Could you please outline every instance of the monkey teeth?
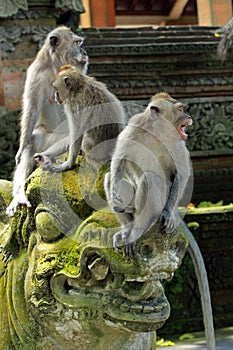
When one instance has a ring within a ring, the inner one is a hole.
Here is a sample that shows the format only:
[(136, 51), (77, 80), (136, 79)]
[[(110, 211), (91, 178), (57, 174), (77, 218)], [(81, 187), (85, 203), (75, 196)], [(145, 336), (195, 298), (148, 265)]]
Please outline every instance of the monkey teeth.
[(63, 102), (61, 98), (60, 97), (59, 93), (56, 91), (55, 94), (55, 101), (59, 104), (63, 104)]
[(192, 125), (192, 121), (191, 119), (186, 122), (182, 124), (178, 127), (178, 130), (182, 138), (182, 139), (186, 139), (188, 136), (185, 131), (187, 126), (188, 126)]

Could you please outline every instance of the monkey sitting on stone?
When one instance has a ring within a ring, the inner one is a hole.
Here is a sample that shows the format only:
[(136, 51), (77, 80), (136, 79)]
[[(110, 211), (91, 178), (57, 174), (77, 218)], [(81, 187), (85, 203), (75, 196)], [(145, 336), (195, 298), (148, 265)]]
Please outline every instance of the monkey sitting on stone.
[(54, 103), (54, 90), (52, 83), (61, 66), (67, 64), (75, 65), (82, 73), (86, 73), (88, 65), (88, 57), (85, 51), (82, 47), (83, 42), (83, 38), (75, 34), (68, 27), (62, 26), (51, 31), (48, 35), (43, 45), (32, 64), (28, 67), (24, 90), (23, 99), (23, 104), (21, 120), (21, 130), (19, 150), (16, 155), (16, 167), (13, 180), (13, 199), (6, 211), (9, 216), (13, 216), (16, 211), (18, 205), (22, 204), (30, 207), (30, 203), (26, 196), (24, 188), (25, 181), (35, 168), (36, 163), (33, 157), (34, 153), (43, 151), (59, 140), (67, 136), (68, 131), (62, 123), (65, 120), (63, 108)]
[[(99, 162), (110, 160), (117, 136), (122, 130), (125, 125), (126, 119), (124, 110), (120, 102), (107, 88), (104, 84), (91, 77), (84, 75), (74, 66), (67, 65), (62, 67), (53, 84), (55, 91), (55, 98), (58, 103), (63, 105), (68, 120), (69, 130), (69, 135), (64, 139), (54, 144), (43, 152), (34, 154), (35, 159), (41, 163), (43, 169), (55, 172), (59, 172), (71, 169), (74, 165), (77, 156), (81, 150), (85, 152), (87, 158)], [(51, 163), (54, 157), (68, 151), (68, 160), (58, 165)]]
[(131, 118), (127, 126), (119, 135), (112, 158), (110, 171), (105, 176), (105, 192), (110, 207), (116, 215), (121, 225), (121, 229), (113, 236), (113, 245), (118, 251), (122, 252), (121, 246), (124, 245), (126, 255), (133, 255), (135, 242), (160, 219), (164, 230), (171, 233), (178, 223), (178, 207), (191, 173), (190, 160), (189, 154), (184, 141), (187, 137), (184, 129), (193, 123), (191, 117), (184, 112), (184, 104), (172, 98), (166, 93), (159, 93), (152, 97), (151, 101), (144, 112), (136, 115)]

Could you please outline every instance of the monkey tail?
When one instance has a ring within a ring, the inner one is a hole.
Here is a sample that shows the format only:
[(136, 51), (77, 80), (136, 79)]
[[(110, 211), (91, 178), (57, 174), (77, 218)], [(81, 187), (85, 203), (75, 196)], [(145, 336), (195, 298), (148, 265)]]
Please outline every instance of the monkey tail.
[(208, 278), (203, 258), (201, 252), (197, 243), (193, 235), (186, 225), (182, 220), (181, 225), (187, 234), (190, 242), (187, 250), (191, 257), (195, 270), (198, 282), (201, 298), (202, 307), (205, 330), (205, 333), (207, 345), (207, 350), (216, 350), (215, 339), (215, 334), (213, 322), (213, 317), (212, 310), (210, 293), (209, 289)]

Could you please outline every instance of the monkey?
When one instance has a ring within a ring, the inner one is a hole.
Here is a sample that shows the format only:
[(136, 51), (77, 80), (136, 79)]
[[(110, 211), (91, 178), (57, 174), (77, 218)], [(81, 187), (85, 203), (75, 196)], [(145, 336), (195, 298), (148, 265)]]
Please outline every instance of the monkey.
[(233, 18), (231, 18), (226, 24), (218, 29), (215, 33), (216, 36), (220, 36), (221, 39), (218, 44), (217, 51), (217, 57), (223, 61), (221, 62), (224, 62), (232, 59), (233, 43), (232, 32), (233, 34)]
[[(184, 191), (190, 175), (189, 154), (184, 143), (187, 137), (185, 128), (192, 124), (192, 118), (183, 111), (184, 104), (172, 98), (167, 93), (159, 93), (152, 97), (151, 101), (144, 112), (131, 118), (127, 126), (118, 136), (112, 159), (110, 171), (105, 175), (104, 188), (109, 205), (121, 224), (121, 230), (113, 236), (113, 245), (117, 251), (122, 252), (120, 243), (124, 244), (125, 254), (129, 256), (133, 255), (135, 241), (159, 219), (162, 221), (162, 230), (172, 233), (176, 226), (176, 217), (178, 210), (178, 203)], [(200, 291), (207, 346), (207, 350), (215, 350), (215, 335), (208, 279), (202, 255), (193, 235), (181, 218), (178, 222), (189, 238), (189, 245), (187, 250), (191, 257), (195, 270)]]
[(13, 216), (19, 204), (25, 205), (29, 208), (31, 205), (26, 196), (24, 188), (25, 181), (35, 168), (36, 164), (34, 157), (34, 153), (43, 151), (57, 141), (67, 136), (68, 132), (68, 128), (61, 122), (65, 119), (63, 109), (54, 102), (54, 90), (52, 83), (61, 66), (65, 64), (71, 64), (75, 66), (84, 74), (87, 72), (88, 64), (88, 56), (86, 52), (82, 47), (84, 39), (73, 33), (68, 27), (62, 26), (54, 29), (48, 34), (42, 47), (37, 54), (35, 59), (27, 70), (23, 96), (22, 107), (19, 148), (15, 158), (16, 166), (13, 178), (13, 199), (6, 211), (9, 216)]
[[(41, 163), (43, 169), (55, 172), (65, 171), (71, 169), (74, 165), (77, 156), (81, 150), (85, 153), (88, 159), (98, 162), (101, 162), (109, 160), (114, 147), (116, 138), (125, 125), (126, 121), (126, 116), (122, 104), (107, 88), (102, 82), (98, 81), (94, 78), (83, 74), (75, 67), (70, 65), (66, 65), (61, 68), (53, 83), (55, 90), (55, 98), (58, 103), (64, 105), (64, 110), (68, 119), (69, 129), (69, 134), (65, 141), (63, 139), (41, 153), (36, 153), (34, 156), (37, 161)], [(52, 163), (52, 159), (59, 154), (63, 153), (68, 150), (68, 159), (61, 164), (55, 165)]]
[(126, 255), (133, 255), (135, 242), (160, 219), (162, 226), (162, 230), (168, 233), (174, 230), (178, 221), (178, 204), (182, 197), (191, 174), (190, 157), (185, 142), (187, 135), (184, 129), (193, 123), (190, 116), (184, 112), (184, 104), (174, 99), (168, 93), (159, 93), (154, 95), (144, 112), (131, 117), (127, 126), (118, 136), (115, 148), (112, 156), (110, 170), (105, 176), (104, 185), (107, 200), (110, 207), (117, 217), (121, 225), (121, 229), (113, 237), (113, 245), (117, 251), (122, 252), (122, 244)]

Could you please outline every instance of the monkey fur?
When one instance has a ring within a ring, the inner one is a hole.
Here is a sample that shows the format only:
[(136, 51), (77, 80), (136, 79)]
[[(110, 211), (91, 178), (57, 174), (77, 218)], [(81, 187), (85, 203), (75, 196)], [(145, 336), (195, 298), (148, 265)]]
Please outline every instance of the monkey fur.
[[(73, 167), (77, 156), (82, 148), (88, 158), (98, 162), (110, 160), (117, 136), (122, 130), (126, 122), (126, 118), (124, 110), (119, 100), (108, 90), (104, 84), (91, 77), (82, 74), (79, 70), (72, 66), (67, 65), (62, 67), (53, 84), (55, 91), (55, 98), (58, 103), (64, 105), (64, 110), (68, 119), (69, 131), (69, 135), (65, 141), (59, 142), (43, 152), (35, 154), (35, 158), (40, 162), (44, 170), (58, 172), (67, 170)], [(69, 152), (67, 161), (63, 162), (62, 164), (54, 165), (51, 160), (57, 155), (63, 153), (68, 150)]]
[(27, 198), (24, 189), (24, 184), (26, 179), (32, 172), (36, 164), (34, 157), (34, 153), (43, 151), (57, 141), (67, 136), (68, 130), (60, 123), (65, 119), (63, 109), (54, 102), (54, 90), (52, 83), (61, 66), (65, 64), (71, 64), (77, 67), (82, 73), (86, 73), (88, 65), (88, 57), (84, 49), (81, 47), (83, 43), (83, 38), (73, 33), (69, 28), (63, 26), (55, 29), (49, 33), (43, 45), (32, 64), (28, 67), (26, 78), (23, 97), (23, 101), (21, 121), (21, 130), (19, 150), (16, 155), (16, 167), (13, 180), (13, 199), (6, 211), (9, 216), (13, 216), (19, 204), (30, 206), (30, 203)]
[(151, 101), (144, 112), (136, 115), (131, 118), (127, 126), (119, 135), (112, 158), (110, 172), (105, 175), (105, 192), (110, 207), (116, 215), (121, 225), (121, 229), (113, 236), (113, 245), (120, 253), (122, 244), (127, 255), (133, 254), (135, 242), (153, 225), (160, 219), (166, 232), (172, 232), (178, 223), (178, 205), (190, 176), (190, 157), (184, 141), (187, 137), (184, 129), (192, 123), (192, 118), (183, 111), (184, 104), (177, 101), (165, 93), (159, 93), (152, 97)]

